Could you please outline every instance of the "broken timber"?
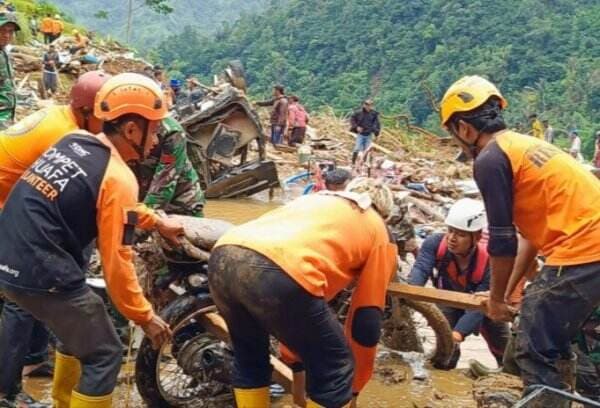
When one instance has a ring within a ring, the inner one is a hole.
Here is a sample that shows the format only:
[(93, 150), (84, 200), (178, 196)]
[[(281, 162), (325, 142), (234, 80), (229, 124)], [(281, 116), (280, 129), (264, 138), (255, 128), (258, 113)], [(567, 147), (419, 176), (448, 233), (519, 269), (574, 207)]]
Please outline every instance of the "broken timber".
[(390, 283), (387, 292), (390, 295), (413, 300), (429, 302), (461, 309), (470, 310), (478, 310), (482, 312), (486, 311), (484, 302), (487, 298), (483, 296), (433, 288), (429, 288), (399, 283)]
[[(214, 335), (221, 340), (226, 342), (230, 341), (228, 329), (225, 321), (219, 314), (213, 312), (200, 315), (200, 319), (203, 325)], [(291, 392), (291, 390), (293, 379), (293, 375), (291, 369), (278, 359), (271, 355), (270, 362), (273, 367), (273, 379), (284, 388), (287, 392)]]

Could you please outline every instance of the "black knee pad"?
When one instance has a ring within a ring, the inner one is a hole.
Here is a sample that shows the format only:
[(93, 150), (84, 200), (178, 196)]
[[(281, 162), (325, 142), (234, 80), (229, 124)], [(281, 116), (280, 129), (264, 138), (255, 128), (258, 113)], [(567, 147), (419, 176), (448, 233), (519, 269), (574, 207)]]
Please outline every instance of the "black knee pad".
[(382, 327), (382, 311), (376, 307), (363, 307), (365, 308), (360, 308), (355, 311), (352, 324), (352, 339), (364, 347), (375, 347), (379, 341)]

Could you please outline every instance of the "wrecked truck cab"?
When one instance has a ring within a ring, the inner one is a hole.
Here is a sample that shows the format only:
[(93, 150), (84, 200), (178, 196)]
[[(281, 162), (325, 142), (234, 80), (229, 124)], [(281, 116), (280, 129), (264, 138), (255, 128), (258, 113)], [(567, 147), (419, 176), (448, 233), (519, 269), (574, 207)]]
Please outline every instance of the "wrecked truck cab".
[(180, 111), (180, 122), (188, 134), (188, 154), (193, 165), (199, 173), (203, 189), (207, 198), (232, 198), (251, 195), (261, 191), (281, 186), (274, 161), (266, 160), (265, 144), (266, 138), (256, 112), (252, 109), (243, 91), (226, 82), (218, 84), (217, 92), (211, 92), (190, 109)]

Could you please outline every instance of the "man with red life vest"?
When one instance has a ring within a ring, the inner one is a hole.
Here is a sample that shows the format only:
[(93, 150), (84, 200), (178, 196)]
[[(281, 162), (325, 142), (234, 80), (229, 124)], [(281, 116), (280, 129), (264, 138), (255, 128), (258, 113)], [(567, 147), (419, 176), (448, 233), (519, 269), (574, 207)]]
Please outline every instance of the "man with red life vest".
[[(371, 377), (376, 350), (381, 331), (382, 317), (388, 283), (396, 268), (396, 246), (391, 242), (385, 223), (393, 205), (393, 195), (386, 185), (372, 179), (359, 178), (352, 181), (344, 191), (325, 191), (300, 197), (285, 206), (270, 212), (255, 220), (230, 230), (218, 241), (209, 261), (209, 281), (214, 300), (229, 328), (234, 350), (235, 361), (233, 379), (237, 408), (268, 408), (271, 371), (269, 360), (269, 334), (276, 337), (301, 358), (306, 372), (307, 407), (339, 408), (345, 406), (361, 391)], [(346, 323), (345, 331), (326, 303), (352, 283), (356, 283)]]
[(169, 240), (175, 242), (182, 229), (179, 223), (159, 218), (152, 212), (137, 205), (138, 184), (127, 164), (145, 158), (156, 143), (160, 122), (169, 115), (162, 91), (152, 80), (137, 74), (121, 74), (106, 81), (95, 97), (93, 115), (102, 122), (103, 133), (95, 135), (79, 130), (71, 132), (40, 156), (23, 174), (12, 190), (0, 216), (0, 288), (5, 296), (48, 326), (59, 340), (52, 393), (55, 408), (109, 408), (121, 364), (122, 346), (101, 298), (93, 293), (85, 284), (85, 273), (89, 258), (88, 246), (95, 240), (101, 256), (108, 292), (114, 304), (124, 316), (140, 325), (155, 347), (159, 347), (171, 334), (168, 325), (154, 313), (150, 304), (143, 295), (135, 274), (132, 247), (135, 226), (148, 229), (155, 227)]
[[(484, 206), (482, 202), (466, 198), (458, 201), (452, 206), (445, 221), (449, 232), (445, 234), (432, 234), (423, 243), (409, 277), (409, 284), (424, 286), (430, 278), (436, 288), (467, 293), (483, 292), (489, 290), (490, 275), (489, 258), (485, 246), (479, 243), (486, 221)], [(494, 322), (478, 311), (469, 311), (443, 306), (442, 311), (453, 329), (453, 339), (457, 345), (456, 350), (449, 362), (441, 368), (451, 369), (456, 367), (460, 354), (459, 344), (468, 336), (475, 333), (481, 333), (498, 364), (502, 365), (502, 359), (509, 335), (508, 324), (500, 322)]]
[[(494, 320), (510, 321), (515, 313), (507, 303), (507, 287), (513, 268), (517, 251), (517, 229), (524, 239), (521, 250), (533, 258), (540, 251), (546, 258), (544, 267), (526, 289), (520, 313), (520, 331), (517, 336), (517, 360), (527, 394), (538, 384), (568, 390), (572, 375), (570, 367), (572, 359), (571, 342), (586, 320), (600, 303), (600, 181), (568, 154), (544, 141), (508, 130), (501, 112), (509, 105), (494, 84), (477, 76), (467, 76), (454, 83), (445, 94), (440, 104), (441, 123), (451, 134), (467, 155), (474, 160), (474, 176), (485, 203), (490, 235), (488, 250), (492, 272), (487, 315)], [(555, 394), (545, 393), (536, 406), (563, 407), (569, 404)]]

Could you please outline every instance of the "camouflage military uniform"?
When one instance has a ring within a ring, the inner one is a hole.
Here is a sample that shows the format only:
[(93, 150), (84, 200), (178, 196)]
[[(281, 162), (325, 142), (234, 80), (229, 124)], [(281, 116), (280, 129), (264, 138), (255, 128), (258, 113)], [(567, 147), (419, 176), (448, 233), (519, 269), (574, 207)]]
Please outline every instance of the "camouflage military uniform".
[(163, 210), (168, 213), (202, 217), (205, 198), (199, 182), (199, 178), (187, 155), (185, 131), (175, 119), (169, 117), (163, 121), (161, 131), (159, 135), (159, 143), (153, 150), (148, 159), (139, 165), (136, 172), (140, 183), (140, 199), (151, 208)]
[(402, 259), (406, 259), (407, 253), (415, 253), (418, 247), (416, 240), (416, 236), (413, 225), (409, 219), (408, 214), (408, 205), (403, 199), (399, 199), (396, 197), (393, 204), (395, 204), (390, 217), (387, 222), (390, 229), (393, 234), (398, 246), (398, 251), (399, 255)]
[[(9, 56), (5, 49), (1, 49), (0, 52), (0, 129), (6, 128), (12, 124), (15, 115), (16, 101), (15, 83), (13, 77), (13, 72)], [(9, 23), (13, 23), (18, 27), (15, 17), (9, 13), (2, 13), (0, 16), (0, 26)]]

